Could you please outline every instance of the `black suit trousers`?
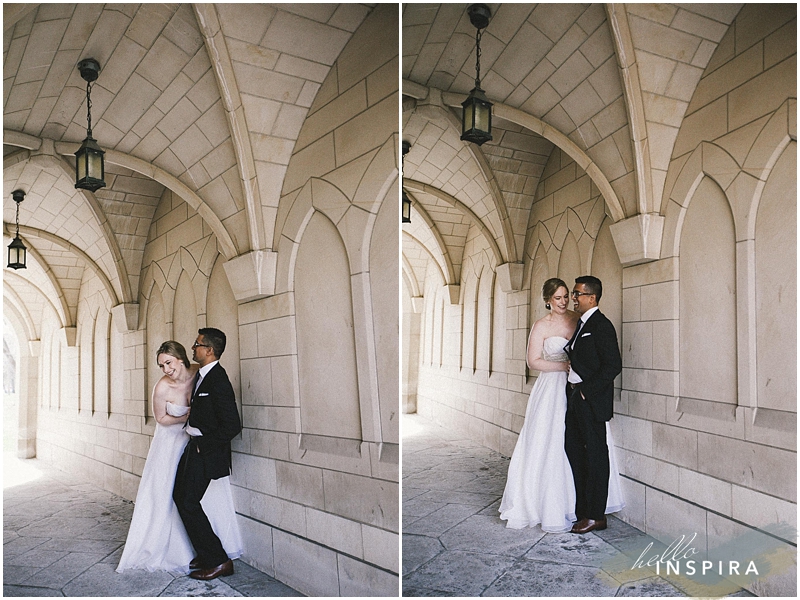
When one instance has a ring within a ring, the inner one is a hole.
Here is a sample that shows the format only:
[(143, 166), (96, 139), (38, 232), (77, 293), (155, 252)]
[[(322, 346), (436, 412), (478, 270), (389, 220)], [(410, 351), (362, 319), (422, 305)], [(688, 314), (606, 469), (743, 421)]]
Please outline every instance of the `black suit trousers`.
[(565, 450), (572, 469), (576, 493), (576, 516), (597, 520), (604, 519), (608, 493), (608, 484), (610, 471), (608, 450), (606, 438), (606, 423), (595, 419), (588, 401), (581, 397), (580, 385), (573, 390), (567, 383), (567, 402), (565, 444)]
[(228, 560), (228, 556), (202, 508), (200, 502), (208, 487), (211, 480), (205, 476), (204, 465), (194, 441), (190, 440), (185, 449), (178, 466), (173, 493), (173, 499), (186, 529), (187, 533), (201, 563), (205, 567), (219, 566)]

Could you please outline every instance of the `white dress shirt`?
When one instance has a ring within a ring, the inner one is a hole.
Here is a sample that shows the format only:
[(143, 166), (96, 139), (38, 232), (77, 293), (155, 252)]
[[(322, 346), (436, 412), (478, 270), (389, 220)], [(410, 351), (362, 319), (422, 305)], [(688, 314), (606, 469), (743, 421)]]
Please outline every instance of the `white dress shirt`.
[[(207, 374), (219, 361), (214, 361), (200, 368), (198, 372), (199, 376), (193, 391), (193, 395), (197, 390), (203, 380)], [(191, 436), (202, 436), (202, 432), (198, 429), (187, 424), (185, 431)]]
[[(574, 349), (574, 344), (577, 340), (586, 322), (594, 312), (598, 310), (599, 306), (595, 306), (583, 313), (579, 321), (579, 328), (578, 334), (570, 347)], [(581, 383), (582, 381), (581, 377), (571, 367), (568, 376), (568, 382), (574, 384)]]

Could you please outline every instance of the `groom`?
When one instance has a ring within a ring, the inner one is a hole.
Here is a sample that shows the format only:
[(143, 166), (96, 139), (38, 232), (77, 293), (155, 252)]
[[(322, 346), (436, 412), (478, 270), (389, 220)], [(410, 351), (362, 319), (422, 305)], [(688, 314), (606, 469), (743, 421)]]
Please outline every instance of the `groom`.
[(581, 314), (575, 333), (565, 349), (570, 359), (570, 370), (568, 375), (565, 450), (572, 469), (576, 493), (576, 515), (578, 520), (572, 528), (571, 533), (584, 534), (594, 530), (607, 529), (605, 513), (608, 493), (609, 469), (609, 458), (606, 440), (606, 424), (613, 416), (614, 379), (623, 369), (614, 325), (597, 309), (602, 293), (602, 282), (594, 276), (577, 277), (572, 293), (575, 310)]
[(202, 328), (192, 348), (194, 361), (201, 365), (196, 378), (191, 404), (191, 410), (185, 431), (191, 436), (178, 465), (173, 493), (173, 498), (197, 556), (192, 560), (190, 578), (205, 580), (233, 574), (234, 570), (233, 564), (213, 530), (200, 502), (211, 480), (229, 476), (231, 467), (231, 440), (242, 430), (232, 386), (224, 369), (218, 362), (225, 349), (226, 335), (216, 328)]

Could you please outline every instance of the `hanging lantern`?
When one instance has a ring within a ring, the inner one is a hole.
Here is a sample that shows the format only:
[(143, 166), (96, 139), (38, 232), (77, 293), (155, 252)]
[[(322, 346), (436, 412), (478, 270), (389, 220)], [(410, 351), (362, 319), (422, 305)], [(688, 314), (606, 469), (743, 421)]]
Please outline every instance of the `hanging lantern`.
[(408, 195), (404, 189), (402, 195), (402, 223), (411, 223), (411, 207), (412, 203)]
[[(402, 192), (401, 223), (411, 223), (411, 206), (412, 202), (406, 192), (403, 188)], [(411, 143), (403, 139), (402, 144), (402, 162), (404, 167), (404, 156), (410, 151)], [(402, 178), (402, 172), (401, 174), (401, 180)]]
[(471, 23), (477, 28), (476, 39), (476, 74), (475, 85), (462, 105), (462, 133), (460, 139), (480, 145), (493, 139), (491, 132), (492, 107), (493, 103), (489, 101), (480, 85), (480, 61), (481, 51), (480, 47), (481, 31), (487, 26), (491, 15), (489, 7), (484, 4), (475, 4), (468, 7), (468, 12)]
[(92, 136), (91, 111), (91, 84), (97, 79), (100, 69), (99, 63), (92, 58), (82, 60), (77, 64), (82, 77), (87, 83), (87, 135), (75, 155), (76, 159), (76, 180), (75, 187), (79, 189), (86, 189), (93, 192), (105, 186), (104, 175), (104, 152)]
[(16, 204), (16, 235), (8, 247), (8, 268), (17, 270), (26, 268), (26, 259), (27, 249), (19, 236), (19, 205), (24, 200), (25, 192), (21, 190), (16, 190), (12, 192), (12, 197)]

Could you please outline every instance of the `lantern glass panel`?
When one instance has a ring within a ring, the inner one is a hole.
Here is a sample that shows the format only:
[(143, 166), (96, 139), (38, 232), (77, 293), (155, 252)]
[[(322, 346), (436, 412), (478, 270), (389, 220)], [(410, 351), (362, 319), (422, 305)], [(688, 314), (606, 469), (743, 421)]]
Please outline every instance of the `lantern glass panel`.
[(475, 128), (488, 133), (490, 129), (490, 107), (484, 103), (479, 101), (474, 102), (475, 124)]
[(100, 180), (104, 179), (102, 155), (91, 150), (87, 152), (86, 158), (88, 159), (88, 169), (87, 174), (89, 178)]
[(86, 154), (85, 150), (80, 150), (76, 155), (76, 177), (78, 181), (86, 177), (87, 173), (86, 164)]
[(473, 102), (468, 102), (464, 107), (463, 114), (462, 133), (473, 129), (474, 124), (473, 123)]

